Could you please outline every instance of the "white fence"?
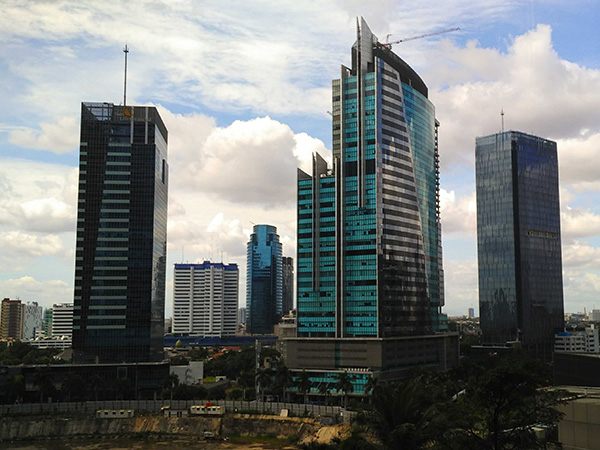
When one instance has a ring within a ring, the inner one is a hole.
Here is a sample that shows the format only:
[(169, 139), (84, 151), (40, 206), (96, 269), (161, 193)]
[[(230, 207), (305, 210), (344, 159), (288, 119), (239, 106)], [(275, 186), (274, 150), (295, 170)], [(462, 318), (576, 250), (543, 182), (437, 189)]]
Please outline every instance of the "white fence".
[[(49, 415), (58, 414), (95, 415), (98, 410), (134, 410), (135, 415), (161, 413), (162, 406), (170, 406), (171, 410), (187, 410), (194, 405), (204, 405), (208, 400), (125, 400), (121, 401), (117, 401), (42, 403), (31, 403), (7, 405), (0, 405), (0, 416), (27, 415)], [(287, 409), (290, 415), (296, 416), (319, 417), (336, 417), (344, 421), (349, 421), (354, 412), (348, 411), (338, 406), (312, 405), (278, 402), (210, 400), (214, 406), (226, 406), (228, 413), (251, 413), (279, 415), (282, 409)]]

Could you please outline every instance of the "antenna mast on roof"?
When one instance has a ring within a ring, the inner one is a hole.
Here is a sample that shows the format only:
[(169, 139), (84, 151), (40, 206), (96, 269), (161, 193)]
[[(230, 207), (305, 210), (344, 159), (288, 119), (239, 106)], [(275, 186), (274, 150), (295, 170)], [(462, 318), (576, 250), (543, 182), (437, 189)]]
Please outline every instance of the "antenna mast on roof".
[(126, 106), (126, 98), (127, 78), (127, 61), (129, 50), (127, 45), (127, 43), (123, 49), (123, 50), (125, 57), (125, 62), (124, 69), (125, 67), (124, 74), (124, 95), (123, 106)]
[(502, 107), (501, 112), (501, 132), (504, 133), (504, 112)]

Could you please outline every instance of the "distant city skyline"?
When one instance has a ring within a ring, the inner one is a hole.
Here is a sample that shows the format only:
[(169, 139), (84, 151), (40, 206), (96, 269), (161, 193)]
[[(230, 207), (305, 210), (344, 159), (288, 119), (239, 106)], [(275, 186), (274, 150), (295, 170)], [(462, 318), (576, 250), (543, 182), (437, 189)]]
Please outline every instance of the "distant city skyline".
[[(353, 39), (356, 16), (364, 16), (376, 35), (400, 39), (459, 26), (460, 31), (395, 45), (393, 50), (417, 71), (428, 85), (440, 124), (441, 210), (444, 256), (446, 313), (456, 316), (477, 303), (477, 283), (474, 160), (474, 137), (500, 131), (503, 109), (505, 130), (518, 129), (557, 141), (559, 147), (565, 305), (567, 312), (592, 308), (600, 294), (600, 159), (596, 157), (600, 143), (600, 57), (594, 45), (600, 38), (595, 21), (600, 9), (594, 2), (505, 1), (491, 0), (475, 4), (462, 0), (411, 5), (392, 0), (384, 2), (264, 3), (210, 3), (185, 0), (147, 5), (116, 2), (7, 2), (0, 18), (0, 75), (6, 90), (0, 118), (0, 238), (0, 288), (1, 296), (39, 302), (42, 306), (72, 301), (77, 200), (79, 105), (84, 100), (121, 102), (123, 95), (123, 45), (130, 46), (128, 96), (130, 103), (157, 106), (170, 132), (171, 185), (169, 202), (168, 267), (181, 260), (182, 247), (187, 261), (200, 262), (210, 257), (238, 263), (242, 278), (246, 273), (245, 247), (253, 222), (277, 225), (287, 255), (295, 255), (295, 167), (309, 170), (312, 151), (318, 151), (328, 160), (332, 149), (330, 87), (339, 72), (329, 61), (350, 63), (346, 44)], [(172, 277), (168, 274), (166, 316), (172, 316)], [(246, 290), (243, 282), (240, 291), (242, 305)]]

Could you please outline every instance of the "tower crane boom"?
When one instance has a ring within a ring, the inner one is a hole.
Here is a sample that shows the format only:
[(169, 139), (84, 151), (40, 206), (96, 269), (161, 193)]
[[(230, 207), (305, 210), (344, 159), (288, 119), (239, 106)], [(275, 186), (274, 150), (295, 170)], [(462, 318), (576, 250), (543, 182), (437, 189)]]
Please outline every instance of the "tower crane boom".
[[(390, 42), (382, 43), (381, 45), (389, 49), (390, 49), (392, 45), (412, 40), (433, 36), (460, 30), (459, 26), (454, 28), (452, 28), (424, 34), (407, 38), (402, 39)], [(387, 34), (386, 42), (391, 35), (392, 34)]]

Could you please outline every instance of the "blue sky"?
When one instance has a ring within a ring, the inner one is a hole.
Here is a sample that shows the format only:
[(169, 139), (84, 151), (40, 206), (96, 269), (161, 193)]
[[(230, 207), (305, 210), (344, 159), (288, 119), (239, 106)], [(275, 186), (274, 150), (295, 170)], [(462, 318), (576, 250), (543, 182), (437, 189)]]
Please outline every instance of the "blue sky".
[(241, 304), (245, 297), (245, 247), (253, 222), (277, 225), (286, 255), (295, 256), (295, 167), (307, 167), (313, 151), (329, 156), (331, 144), (330, 81), (339, 76), (340, 64), (349, 65), (357, 15), (362, 15), (382, 41), (389, 32), (395, 40), (458, 26), (460, 31), (396, 45), (393, 49), (424, 78), (441, 124), (442, 211), (446, 281), (446, 312), (454, 316), (477, 304), (477, 275), (474, 194), (474, 138), (500, 130), (500, 111), (504, 108), (506, 127), (557, 140), (559, 149), (565, 301), (568, 312), (600, 305), (600, 208), (597, 201), (600, 188), (600, 67), (598, 18), (600, 7), (597, 1), (539, 1), (461, 0), (408, 2), (389, 0), (256, 1), (250, 2), (186, 0), (123, 2), (4, 0), (0, 24), (0, 84), (3, 90), (0, 123), (0, 294), (45, 305), (72, 301), (80, 101), (122, 102), (123, 44), (130, 46), (128, 103), (158, 105), (169, 130), (170, 177), (167, 315), (171, 314), (172, 263), (213, 258), (238, 263), (242, 269)]

